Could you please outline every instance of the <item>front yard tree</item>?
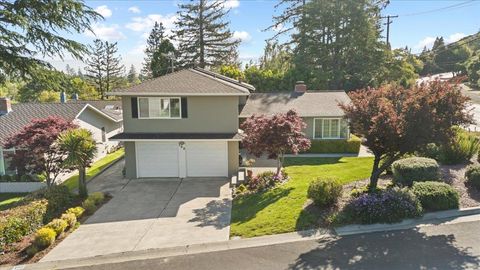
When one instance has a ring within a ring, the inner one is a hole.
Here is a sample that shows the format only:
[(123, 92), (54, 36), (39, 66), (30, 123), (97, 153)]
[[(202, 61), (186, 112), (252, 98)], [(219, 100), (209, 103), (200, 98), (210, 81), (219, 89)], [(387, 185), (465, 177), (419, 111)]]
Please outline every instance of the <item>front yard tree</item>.
[(88, 194), (86, 182), (86, 168), (90, 166), (96, 153), (97, 149), (96, 143), (92, 136), (91, 132), (85, 129), (72, 129), (61, 134), (58, 139), (58, 143), (60, 147), (65, 153), (65, 158), (63, 162), (64, 167), (74, 169), (78, 169), (79, 173), (79, 195), (83, 198), (87, 197)]
[(183, 66), (197, 65), (202, 68), (209, 67), (218, 67), (223, 64), (227, 64), (232, 60), (232, 56), (237, 49), (240, 42), (241, 41), (233, 38), (233, 34), (229, 28), (229, 24), (227, 17), (229, 10), (225, 8), (226, 0), (215, 1), (201, 0), (196, 0), (189, 3), (179, 4), (178, 20), (175, 22), (177, 30), (174, 31), (174, 35), (179, 44), (178, 49), (180, 56), (180, 61)]
[(4, 145), (6, 149), (12, 148), (16, 149), (15, 153), (11, 155), (11, 169), (16, 169), (20, 175), (27, 174), (37, 175), (41, 174), (45, 175), (47, 186), (53, 186), (57, 178), (60, 174), (69, 171), (61, 166), (63, 157), (63, 153), (55, 142), (61, 133), (77, 126), (61, 118), (52, 116), (47, 118), (34, 120), (29, 124), (25, 126), (18, 132), (7, 138)]
[(415, 85), (408, 89), (395, 85), (389, 85), (374, 89), (364, 89), (349, 93), (352, 103), (340, 105), (349, 120), (352, 131), (365, 139), (364, 144), (374, 153), (374, 162), (370, 179), (370, 190), (376, 189), (379, 176), (396, 160), (405, 154), (414, 152), (432, 142), (448, 143), (454, 136), (453, 126), (460, 126), (472, 123), (472, 117), (468, 112), (468, 98), (462, 95), (461, 91), (457, 85), (453, 85), (446, 82), (434, 81), (428, 84)]
[(291, 110), (286, 113), (280, 113), (270, 117), (263, 115), (258, 116), (254, 115), (246, 119), (241, 126), (244, 132), (244, 136), (242, 143), (249, 153), (257, 157), (267, 154), (268, 159), (277, 159), (277, 175), (280, 174), (284, 159), (284, 154), (287, 153), (297, 154), (302, 151), (308, 150), (312, 144), (302, 131), (307, 126), (294, 110)]

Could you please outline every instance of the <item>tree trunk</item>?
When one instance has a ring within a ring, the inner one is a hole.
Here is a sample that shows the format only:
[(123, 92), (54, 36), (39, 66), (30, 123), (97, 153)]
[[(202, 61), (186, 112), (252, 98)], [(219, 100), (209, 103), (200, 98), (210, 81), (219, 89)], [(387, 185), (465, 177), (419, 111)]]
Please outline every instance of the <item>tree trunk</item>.
[(283, 153), (279, 155), (277, 159), (277, 167), (276, 176), (279, 176), (281, 172), (282, 166), (283, 168), (284, 157)]
[(88, 195), (86, 180), (86, 171), (84, 167), (80, 167), (82, 168), (79, 168), (79, 184), (78, 182), (79, 196), (82, 198), (86, 198)]
[(376, 190), (378, 182), (379, 177), (382, 171), (379, 169), (379, 165), (381, 160), (381, 158), (377, 156), (375, 156), (372, 171), (370, 178), (369, 190), (372, 191)]

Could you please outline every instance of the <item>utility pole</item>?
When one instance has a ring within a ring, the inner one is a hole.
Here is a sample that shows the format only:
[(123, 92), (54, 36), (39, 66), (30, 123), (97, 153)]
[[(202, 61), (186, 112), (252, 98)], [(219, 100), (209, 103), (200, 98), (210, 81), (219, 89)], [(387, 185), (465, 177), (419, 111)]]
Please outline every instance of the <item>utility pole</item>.
[(396, 15), (389, 15), (385, 16), (379, 17), (383, 19), (386, 18), (387, 20), (387, 22), (383, 24), (387, 26), (387, 30), (386, 39), (387, 45), (390, 47), (389, 37), (390, 33), (390, 24), (392, 23), (391, 19), (393, 18), (397, 18), (400, 16)]

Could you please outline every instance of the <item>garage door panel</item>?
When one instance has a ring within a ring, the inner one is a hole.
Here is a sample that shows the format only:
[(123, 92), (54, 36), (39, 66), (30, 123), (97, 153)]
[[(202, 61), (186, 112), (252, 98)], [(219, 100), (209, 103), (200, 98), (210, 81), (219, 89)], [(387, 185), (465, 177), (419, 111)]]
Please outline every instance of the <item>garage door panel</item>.
[(187, 142), (186, 147), (186, 154), (187, 176), (192, 177), (216, 177), (214, 176), (224, 177), (228, 176), (228, 161), (227, 142)]
[(136, 142), (137, 163), (138, 177), (178, 177), (179, 173), (178, 146), (178, 142), (152, 142), (144, 143)]

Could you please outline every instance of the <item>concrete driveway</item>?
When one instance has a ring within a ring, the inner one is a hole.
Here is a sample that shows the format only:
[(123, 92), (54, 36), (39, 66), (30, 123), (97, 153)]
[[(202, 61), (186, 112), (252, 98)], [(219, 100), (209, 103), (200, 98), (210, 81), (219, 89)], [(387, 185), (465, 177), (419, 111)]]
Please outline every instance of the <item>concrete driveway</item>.
[(123, 160), (109, 169), (89, 184), (89, 191), (107, 191), (114, 195), (112, 199), (102, 207), (82, 225), (45, 256), (41, 261), (52, 261), (93, 256), (137, 250), (142, 250), (228, 240), (229, 236), (231, 209), (231, 195), (228, 179), (224, 178), (159, 179), (122, 179), (121, 174)]

